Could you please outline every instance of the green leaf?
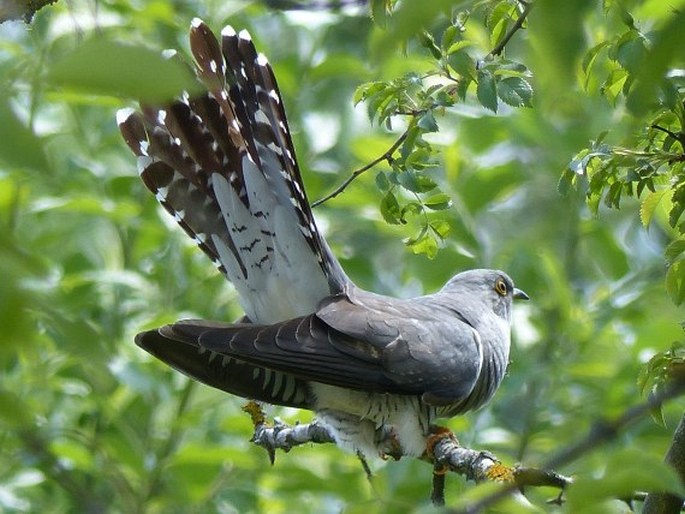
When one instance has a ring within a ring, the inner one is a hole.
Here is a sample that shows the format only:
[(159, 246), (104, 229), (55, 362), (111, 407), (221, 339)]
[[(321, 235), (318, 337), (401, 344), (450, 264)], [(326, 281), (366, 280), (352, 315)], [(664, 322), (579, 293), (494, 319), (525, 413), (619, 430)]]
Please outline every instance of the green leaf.
[(439, 193), (432, 196), (423, 201), (423, 204), (428, 208), (432, 210), (443, 210), (447, 209), (451, 207), (451, 198), (447, 194), (443, 193)]
[(666, 276), (666, 289), (672, 301), (675, 305), (681, 305), (685, 299), (685, 260), (678, 260), (669, 266)]
[(388, 191), (390, 188), (390, 184), (387, 176), (382, 170), (376, 174), (375, 179), (376, 185), (380, 191)]
[(486, 20), (486, 25), (490, 32), (490, 44), (494, 47), (499, 43), (506, 33), (508, 28), (512, 21), (511, 19), (512, 5), (508, 0), (501, 1), (492, 8), (489, 13)]
[(417, 126), (422, 129), (426, 132), (438, 132), (439, 128), (432, 111), (428, 110), (418, 119)]
[(647, 55), (647, 50), (645, 38), (638, 31), (630, 31), (627, 38), (617, 46), (615, 53), (615, 58), (623, 68), (632, 73), (638, 72)]
[(353, 101), (354, 105), (356, 105), (370, 97), (378, 93), (387, 87), (387, 83), (379, 81), (375, 81), (362, 84), (357, 87), (353, 95)]
[(447, 60), (449, 65), (458, 75), (462, 77), (460, 84), (469, 83), (476, 77), (476, 64), (472, 57), (462, 48), (454, 50), (449, 56)]
[(654, 43), (643, 60), (643, 64), (636, 72), (637, 81), (628, 96), (626, 105), (634, 115), (639, 116), (643, 115), (655, 104), (657, 86), (661, 83), (667, 70), (672, 64), (674, 59), (679, 56), (685, 43), (685, 32), (682, 28), (685, 24), (685, 9), (675, 10), (673, 16), (668, 17), (668, 22), (655, 34)]
[(450, 49), (460, 37), (460, 31), (455, 25), (451, 25), (445, 29), (441, 38), (440, 43), (441, 48), (448, 54)]
[(193, 92), (199, 89), (200, 85), (188, 67), (176, 59), (167, 59), (157, 52), (142, 46), (126, 45), (100, 37), (85, 41), (72, 51), (54, 62), (48, 70), (48, 79), (53, 85), (77, 90), (88, 94), (107, 95), (151, 102), (160, 102), (167, 101), (185, 91)]
[(391, 190), (382, 198), (380, 206), (381, 215), (386, 222), (390, 224), (399, 224), (404, 223), (401, 216), (401, 210), (397, 199)]
[(463, 49), (468, 47), (473, 46), (474, 42), (469, 40), (462, 40), (454, 43), (447, 49), (447, 54), (450, 55)]
[(594, 63), (601, 50), (608, 46), (610, 44), (609, 41), (603, 41), (596, 45), (586, 52), (583, 58), (582, 63), (582, 68), (585, 74), (589, 74)]
[(439, 247), (438, 243), (433, 234), (433, 232), (428, 230), (428, 227), (424, 227), (417, 236), (409, 239), (405, 241), (406, 246), (410, 248), (414, 254), (425, 254), (428, 258), (433, 259), (437, 254)]
[(569, 165), (562, 173), (557, 185), (557, 190), (562, 196), (566, 196), (570, 190), (573, 185), (573, 182), (577, 174), (571, 169)]
[(477, 74), (477, 98), (484, 107), (494, 112), (497, 112), (498, 103), (497, 96), (497, 87), (495, 77), (490, 71), (481, 69)]
[(667, 263), (672, 264), (681, 257), (685, 251), (685, 236), (681, 236), (680, 238), (670, 243), (667, 247), (665, 251), (665, 256)]
[(437, 183), (428, 176), (423, 173), (418, 173), (412, 170), (406, 170), (398, 175), (398, 182), (406, 189), (415, 193), (425, 193), (430, 191), (437, 187)]
[(663, 189), (663, 190), (648, 193), (640, 205), (640, 218), (643, 226), (646, 228), (650, 225), (654, 215), (660, 205), (665, 205), (670, 204), (670, 199), (672, 192), (670, 189)]
[(435, 59), (440, 59), (442, 56), (441, 50), (435, 42), (434, 38), (430, 33), (426, 31), (419, 32), (418, 38), (422, 46), (430, 51), (430, 52)]
[(532, 106), (531, 102), (533, 94), (533, 90), (530, 84), (524, 79), (520, 77), (508, 77), (501, 80), (500, 81), (497, 87), (497, 92), (500, 98), (507, 104), (514, 107), (530, 107)]
[(440, 219), (436, 220), (432, 220), (430, 223), (430, 227), (440, 238), (444, 240), (449, 234), (450, 230), (450, 224), (445, 220)]

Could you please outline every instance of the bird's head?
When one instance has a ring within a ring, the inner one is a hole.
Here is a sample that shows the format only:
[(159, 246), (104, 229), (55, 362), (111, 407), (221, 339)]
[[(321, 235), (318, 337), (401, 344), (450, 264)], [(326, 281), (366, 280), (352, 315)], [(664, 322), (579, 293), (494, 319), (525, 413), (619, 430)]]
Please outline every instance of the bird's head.
[(513, 300), (528, 300), (529, 296), (523, 291), (515, 287), (512, 279), (504, 271), (489, 269), (474, 269), (459, 273), (450, 279), (441, 291), (456, 299), (461, 306), (481, 306), (490, 307), (495, 314), (508, 321), (511, 317), (511, 305)]

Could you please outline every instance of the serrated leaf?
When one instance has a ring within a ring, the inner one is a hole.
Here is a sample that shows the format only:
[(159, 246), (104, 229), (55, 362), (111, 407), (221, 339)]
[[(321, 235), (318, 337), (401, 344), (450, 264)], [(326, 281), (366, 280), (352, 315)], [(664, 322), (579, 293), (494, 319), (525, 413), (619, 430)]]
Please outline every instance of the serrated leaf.
[(353, 95), (353, 100), (354, 106), (361, 102), (365, 100), (369, 97), (379, 92), (387, 86), (386, 82), (377, 81), (362, 84), (357, 87)]
[(437, 46), (433, 37), (428, 31), (423, 31), (418, 34), (419, 41), (423, 47), (429, 50), (432, 56), (436, 59), (440, 59), (442, 56), (440, 48)]
[(384, 191), (388, 191), (390, 188), (390, 183), (386, 174), (382, 170), (376, 174), (375, 180), (376, 184), (379, 190)]
[(113, 96), (141, 100), (145, 102), (160, 102), (167, 101), (185, 91), (193, 92), (199, 89), (199, 84), (188, 67), (176, 59), (166, 59), (159, 53), (142, 46), (126, 45), (103, 38), (94, 38), (84, 42), (71, 52), (54, 62), (48, 70), (48, 81), (57, 86), (73, 89), (91, 94)]
[(403, 223), (401, 216), (401, 210), (397, 199), (391, 190), (383, 198), (381, 201), (380, 206), (381, 215), (386, 222), (390, 224), (399, 224)]
[(609, 45), (609, 41), (603, 41), (596, 45), (585, 53), (582, 63), (582, 68), (585, 73), (589, 74), (590, 70), (596, 59), (602, 49)]
[(497, 96), (497, 87), (495, 77), (490, 71), (481, 69), (477, 74), (477, 89), (476, 91), (479, 102), (486, 108), (494, 112), (497, 112), (498, 103)]
[(651, 192), (647, 194), (641, 203), (640, 208), (640, 218), (643, 226), (646, 228), (650, 225), (657, 208), (664, 202), (670, 203), (670, 199), (672, 192), (669, 188), (655, 192)]
[(665, 256), (667, 263), (672, 264), (682, 256), (685, 251), (685, 237), (682, 237), (670, 243), (667, 247), (665, 251)]
[(460, 34), (459, 30), (455, 25), (451, 25), (445, 29), (441, 38), (440, 44), (443, 50), (447, 50), (452, 47), (452, 46), (458, 38)]
[(486, 24), (490, 33), (490, 44), (494, 47), (499, 43), (506, 33), (511, 21), (510, 14), (512, 10), (512, 4), (506, 0), (505, 0), (499, 2), (489, 13), (486, 20)]
[(434, 220), (430, 222), (430, 226), (433, 231), (443, 240), (449, 235), (450, 229), (450, 224), (446, 220), (438, 219), (439, 220)]
[(448, 56), (449, 55), (453, 54), (458, 51), (468, 47), (473, 46), (474, 42), (469, 40), (461, 40), (451, 44), (447, 51)]
[(558, 182), (557, 186), (557, 190), (562, 196), (566, 196), (570, 190), (573, 184), (576, 174), (570, 167), (570, 165), (563, 172)]
[(637, 72), (647, 55), (647, 49), (645, 39), (638, 31), (632, 30), (628, 34), (618, 45), (615, 52), (615, 58), (623, 68), (632, 73)]
[(437, 183), (425, 174), (416, 172), (412, 170), (406, 170), (406, 171), (398, 175), (398, 182), (406, 189), (415, 193), (425, 193), (430, 191), (437, 187)]
[(408, 203), (401, 208), (401, 214), (400, 218), (402, 222), (405, 222), (408, 214), (412, 215), (416, 215), (422, 212), (423, 209), (421, 204), (417, 202), (413, 201)]
[(458, 75), (462, 77), (462, 82), (464, 81), (469, 82), (473, 80), (476, 75), (476, 67), (475, 62), (471, 56), (467, 52), (461, 49), (455, 51), (448, 56), (448, 64)]
[(418, 119), (417, 126), (422, 129), (426, 132), (438, 132), (439, 128), (432, 111), (428, 110)]
[(668, 268), (666, 276), (666, 289), (672, 301), (675, 305), (681, 305), (685, 299), (685, 260), (679, 260), (675, 262)]
[(531, 103), (533, 95), (533, 90), (530, 84), (524, 79), (520, 77), (508, 77), (499, 81), (497, 88), (498, 97), (507, 104), (514, 107), (532, 107)]
[(443, 193), (439, 193), (426, 199), (423, 203), (426, 207), (432, 210), (444, 210), (450, 208), (451, 204), (451, 198), (447, 194)]
[(432, 233), (425, 226), (421, 231), (418, 236), (406, 240), (405, 243), (415, 254), (423, 254), (432, 259), (437, 255), (438, 247), (439, 249), (438, 243)]
[[(429, 159), (434, 155), (429, 147), (421, 147), (415, 149), (407, 158), (404, 164), (407, 169), (416, 170), (422, 170), (431, 167), (435, 167), (437, 164)], [(416, 192), (425, 192), (436, 186), (432, 186), (427, 189), (422, 189)], [(424, 186), (428, 186), (428, 182), (425, 182)], [(430, 179), (432, 183), (432, 179)]]

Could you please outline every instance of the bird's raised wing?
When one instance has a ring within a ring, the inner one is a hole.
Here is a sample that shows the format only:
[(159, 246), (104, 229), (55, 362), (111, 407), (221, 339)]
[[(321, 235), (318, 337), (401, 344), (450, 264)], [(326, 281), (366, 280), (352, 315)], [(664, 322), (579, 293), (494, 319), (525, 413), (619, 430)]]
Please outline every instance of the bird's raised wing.
[(165, 106), (144, 106), (141, 114), (130, 110), (119, 111), (118, 122), (124, 139), (138, 157), (141, 178), (163, 206), (236, 287), (247, 316), (253, 322), (272, 323), (313, 312), (321, 299), (344, 291), (349, 281), (317, 228), (303, 188), (281, 96), (270, 65), (264, 56), (257, 53), (248, 33), (243, 30), (239, 35), (229, 26), (223, 30), (220, 45), (206, 24), (194, 19), (190, 33), (190, 44), (199, 77), (208, 91), (203, 95), (182, 98)]

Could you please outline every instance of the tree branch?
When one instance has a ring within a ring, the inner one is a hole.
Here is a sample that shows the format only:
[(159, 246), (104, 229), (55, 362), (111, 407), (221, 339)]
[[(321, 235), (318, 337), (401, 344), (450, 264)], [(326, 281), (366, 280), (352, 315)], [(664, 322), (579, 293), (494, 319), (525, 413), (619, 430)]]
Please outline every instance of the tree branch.
[(522, 26), (533, 7), (534, 2), (531, 0), (527, 2), (521, 2), (524, 6), (524, 7), (519, 16), (506, 33), (500, 42), (489, 52), (488, 56), (497, 56), (501, 54), (505, 47), (516, 32), (522, 28)]
[[(680, 421), (678, 426), (675, 431), (671, 444), (666, 455), (665, 462), (672, 466), (677, 472), (682, 482), (685, 483), (685, 413)], [(648, 494), (643, 507), (643, 514), (676, 514), (680, 512), (683, 506), (683, 498), (672, 494), (658, 492)]]
[(314, 208), (335, 197), (341, 193), (359, 176), (366, 171), (383, 161), (390, 161), (393, 153), (397, 150), (407, 137), (411, 126), (411, 124), (391, 146), (386, 152), (366, 165), (352, 172), (352, 174), (339, 186), (332, 192), (320, 199), (312, 203), (310, 207)]
[[(465, 509), (449, 511), (458, 514), (473, 514), (485, 511), (516, 490), (522, 490), (526, 487), (554, 487), (561, 490), (559, 501), (564, 490), (574, 481), (570, 478), (551, 470), (568, 464), (616, 437), (623, 430), (648, 414), (653, 409), (685, 392), (685, 381), (674, 381), (671, 385), (652, 395), (644, 402), (625, 410), (623, 414), (612, 420), (602, 420), (594, 424), (583, 439), (559, 452), (538, 467), (506, 466), (492, 453), (461, 447), (454, 437), (442, 437), (433, 445), (432, 455), (424, 454), (421, 459), (433, 464), (435, 471), (431, 498), (438, 506), (444, 502), (444, 473), (448, 471), (461, 475), (476, 482), (491, 481), (506, 483), (502, 488)], [(273, 465), (276, 450), (281, 449), (287, 452), (296, 446), (307, 443), (334, 443), (333, 434), (317, 420), (307, 424), (288, 425), (278, 420), (271, 426), (267, 423), (260, 407), (251, 401), (244, 409), (251, 414), (256, 429), (251, 441), (266, 449)], [(680, 466), (685, 460), (685, 415), (674, 438), (680, 446), (669, 451), (668, 461), (678, 458)], [(402, 456), (396, 452), (396, 444), (389, 433), (387, 446), (395, 451), (387, 454), (399, 460)], [(682, 477), (685, 473), (685, 469), (678, 468)]]
[[(433, 464), (436, 470), (431, 497), (434, 503), (440, 505), (444, 503), (444, 473), (448, 471), (458, 474), (477, 482), (486, 481), (509, 482), (516, 488), (545, 486), (558, 488), (563, 491), (572, 481), (572, 479), (544, 469), (505, 466), (490, 452), (461, 447), (454, 437), (441, 437), (434, 445), (431, 456), (424, 454), (421, 459)], [(307, 424), (288, 425), (277, 419), (272, 425), (268, 424), (260, 407), (255, 402), (250, 402), (243, 409), (251, 414), (256, 427), (251, 441), (265, 449), (272, 464), (275, 460), (275, 453), (278, 448), (288, 453), (294, 447), (302, 444), (311, 443), (321, 444), (334, 442), (334, 437), (327, 427), (317, 420)], [(403, 456), (397, 453), (397, 444), (389, 432), (387, 439), (388, 455), (398, 460)]]

